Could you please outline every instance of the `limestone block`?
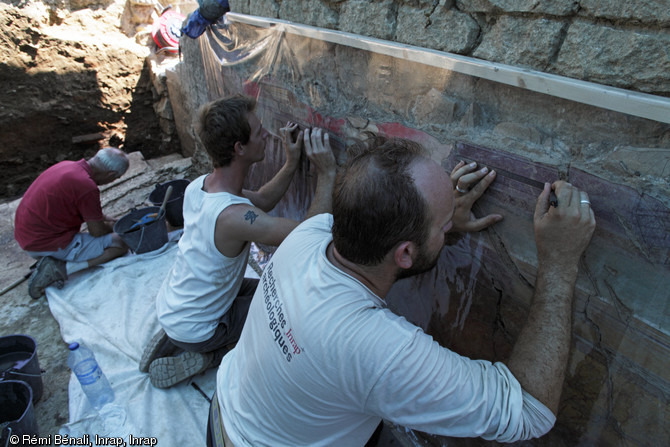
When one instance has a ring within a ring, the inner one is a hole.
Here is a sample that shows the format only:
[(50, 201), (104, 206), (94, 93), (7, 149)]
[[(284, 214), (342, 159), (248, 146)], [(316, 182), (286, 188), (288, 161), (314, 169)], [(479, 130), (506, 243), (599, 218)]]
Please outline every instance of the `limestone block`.
[(466, 111), (463, 115), (460, 122), (461, 127), (470, 128), (474, 128), (479, 126), (483, 124), (484, 120), (482, 114), (482, 109), (477, 103), (473, 102), (468, 107)]
[(526, 124), (507, 122), (497, 124), (494, 130), (494, 133), (504, 137), (515, 139), (522, 141), (528, 141), (534, 144), (542, 144), (542, 133), (536, 128)]
[(481, 43), (472, 55), (477, 58), (514, 65), (522, 65), (541, 70), (546, 67), (560, 40), (563, 22), (546, 18), (532, 19), (508, 16), (501, 17), (484, 36)]
[(167, 85), (170, 103), (175, 122), (177, 132), (181, 145), (182, 155), (194, 158), (194, 167), (198, 167), (199, 158), (196, 153), (196, 140), (192, 126), (192, 119), (196, 114), (199, 107), (207, 101), (206, 82), (204, 78), (204, 68), (202, 64), (202, 58), (198, 41), (185, 37), (180, 42), (183, 58), (182, 62), (166, 70)]
[(164, 142), (168, 145), (171, 141), (171, 137), (176, 131), (176, 127), (174, 121), (171, 119), (167, 119), (159, 116), (159, 125), (164, 135)]
[(429, 10), (435, 7), (439, 3), (443, 4), (445, 7), (450, 8), (454, 6), (456, 0), (398, 0), (397, 3), (398, 3), (410, 6), (423, 8)]
[(453, 121), (456, 107), (456, 103), (442, 94), (437, 90), (433, 88), (425, 95), (418, 97), (413, 107), (412, 112), (417, 122), (427, 122), (444, 124)]
[(192, 171), (191, 159), (178, 157), (170, 155), (148, 161), (144, 159), (140, 152), (133, 152), (129, 154), (130, 162), (129, 170), (118, 180), (101, 188), (101, 201), (106, 213), (111, 216), (120, 217), (127, 213), (129, 209), (138, 208), (149, 204), (148, 197), (157, 184), (179, 178), (191, 179), (195, 177)]
[(351, 0), (343, 4), (340, 14), (340, 30), (353, 33), (384, 39), (390, 39), (393, 34), (395, 22), (395, 15), (393, 12), (393, 0), (385, 0), (381, 2), (370, 2), (366, 0)]
[(398, 13), (395, 41), (413, 45), (462, 54), (469, 53), (475, 45), (480, 29), (476, 21), (466, 14), (450, 9), (445, 5), (440, 5), (427, 17), (426, 10), (409, 6), (400, 6)]
[(145, 59), (150, 69), (150, 74), (151, 82), (157, 96), (162, 96), (167, 95), (167, 79), (165, 73), (167, 69), (172, 67), (178, 63), (179, 59), (173, 56), (167, 56), (164, 54), (159, 55), (155, 54), (152, 54)]
[(670, 24), (670, 8), (666, 0), (638, 0), (634, 2), (630, 2), (615, 0), (581, 0), (579, 15), (590, 17), (604, 18), (614, 20), (638, 21), (642, 23), (651, 24)]
[(188, 86), (181, 78), (182, 66), (180, 65), (167, 71), (167, 80), (169, 96), (174, 105), (172, 108), (177, 132), (179, 136), (182, 148), (182, 153), (187, 156), (192, 156), (195, 152), (195, 137), (192, 128), (192, 122), (191, 118), (195, 112), (194, 108), (188, 97), (187, 90)]
[(264, 0), (260, 1), (251, 1), (249, 4), (249, 14), (257, 16), (275, 18), (279, 18), (279, 5), (275, 1), (269, 0)]
[(132, 24), (152, 24), (156, 15), (155, 13), (156, 7), (153, 3), (144, 3), (136, 1), (129, 1), (127, 4), (131, 14), (131, 18), (130, 19)]
[(232, 12), (236, 12), (240, 13), (249, 14), (250, 0), (229, 0), (229, 5)]
[(333, 29), (337, 29), (338, 19), (338, 13), (319, 0), (304, 1), (302, 0), (283, 0), (279, 10), (279, 18), (304, 24), (323, 27)]
[(486, 13), (502, 11), (509, 13), (531, 13), (561, 16), (570, 15), (576, 10), (578, 1), (570, 0), (472, 0), (457, 0), (458, 9), (464, 12), (482, 12)]
[(605, 25), (597, 25), (584, 21), (575, 21), (569, 28), (555, 64), (555, 69), (566, 76), (644, 92), (666, 96), (670, 93), (670, 30), (629, 32), (631, 30)]
[(167, 96), (160, 98), (160, 100), (153, 104), (154, 110), (157, 116), (163, 119), (170, 120), (174, 120), (174, 115), (172, 107), (169, 99)]

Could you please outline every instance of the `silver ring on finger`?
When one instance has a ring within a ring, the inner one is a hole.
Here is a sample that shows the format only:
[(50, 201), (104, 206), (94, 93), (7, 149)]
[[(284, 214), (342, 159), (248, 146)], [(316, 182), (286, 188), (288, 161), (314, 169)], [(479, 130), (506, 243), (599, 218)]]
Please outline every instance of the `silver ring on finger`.
[(462, 189), (457, 183), (456, 188), (456, 190), (460, 193), (465, 194), (469, 191), (464, 189)]
[(582, 204), (588, 204), (590, 207), (591, 203), (589, 200), (587, 200), (583, 199), (579, 202)]

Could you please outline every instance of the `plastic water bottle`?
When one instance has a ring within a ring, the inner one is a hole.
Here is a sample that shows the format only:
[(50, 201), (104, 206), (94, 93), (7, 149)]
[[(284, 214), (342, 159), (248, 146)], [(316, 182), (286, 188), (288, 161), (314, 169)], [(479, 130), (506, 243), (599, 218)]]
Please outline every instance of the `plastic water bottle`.
[(80, 384), (90, 403), (94, 408), (99, 410), (106, 404), (114, 401), (114, 393), (106, 377), (99, 366), (92, 351), (84, 346), (76, 342), (69, 345), (70, 353), (68, 357), (68, 365), (75, 374)]

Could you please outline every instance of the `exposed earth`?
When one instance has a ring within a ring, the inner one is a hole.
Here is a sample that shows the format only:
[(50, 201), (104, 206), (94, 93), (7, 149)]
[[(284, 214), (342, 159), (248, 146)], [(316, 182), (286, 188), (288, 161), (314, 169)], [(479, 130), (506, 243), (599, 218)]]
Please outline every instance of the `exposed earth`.
[[(101, 146), (114, 145), (128, 152), (139, 151), (148, 159), (157, 156), (180, 151), (178, 138), (166, 137), (154, 110), (156, 96), (145, 59), (156, 47), (150, 35), (150, 22), (162, 6), (156, 4), (134, 6), (121, 0), (115, 2), (106, 0), (45, 0), (45, 2), (22, 2), (0, 3), (0, 79), (4, 80), (0, 94), (0, 169), (4, 174), (0, 180), (0, 199), (16, 198), (22, 194), (37, 174), (58, 161), (91, 156)], [(143, 17), (138, 17), (137, 11), (143, 12)]]

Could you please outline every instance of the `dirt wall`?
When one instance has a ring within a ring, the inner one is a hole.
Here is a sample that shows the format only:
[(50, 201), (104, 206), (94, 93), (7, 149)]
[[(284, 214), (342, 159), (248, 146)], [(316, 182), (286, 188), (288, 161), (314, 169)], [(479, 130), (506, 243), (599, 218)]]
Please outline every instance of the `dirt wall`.
[(5, 85), (0, 91), (0, 168), (5, 175), (0, 180), (0, 198), (11, 198), (21, 194), (38, 174), (49, 166), (64, 159), (77, 159), (93, 155), (102, 145), (116, 145), (129, 152), (140, 151), (148, 158), (163, 154), (180, 151), (178, 139), (166, 139), (152, 106), (157, 99), (151, 80), (151, 73), (145, 59), (152, 49), (145, 38), (138, 43), (135, 35), (129, 36), (122, 31), (122, 19), (127, 6), (125, 2), (53, 4), (38, 2), (15, 4), (0, 3), (0, 77)]

